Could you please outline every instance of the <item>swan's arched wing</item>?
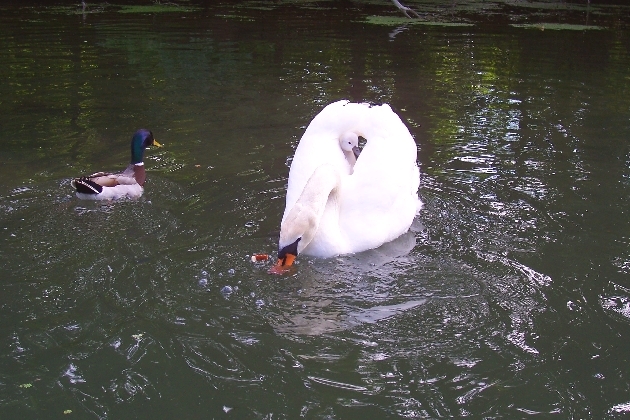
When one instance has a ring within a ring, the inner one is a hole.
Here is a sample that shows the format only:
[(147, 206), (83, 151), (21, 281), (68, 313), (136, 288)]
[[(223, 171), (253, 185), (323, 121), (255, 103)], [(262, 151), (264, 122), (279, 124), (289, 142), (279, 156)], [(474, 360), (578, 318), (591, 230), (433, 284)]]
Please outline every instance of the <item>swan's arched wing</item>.
[(378, 246), (397, 237), (406, 232), (418, 210), (418, 201), (417, 192), (419, 184), (419, 171), (416, 163), (417, 153), (416, 144), (405, 125), (388, 105), (364, 108), (367, 122), (362, 128), (362, 134), (367, 141), (355, 165), (353, 174), (344, 178), (341, 196), (340, 224), (348, 236), (350, 241), (368, 243)]

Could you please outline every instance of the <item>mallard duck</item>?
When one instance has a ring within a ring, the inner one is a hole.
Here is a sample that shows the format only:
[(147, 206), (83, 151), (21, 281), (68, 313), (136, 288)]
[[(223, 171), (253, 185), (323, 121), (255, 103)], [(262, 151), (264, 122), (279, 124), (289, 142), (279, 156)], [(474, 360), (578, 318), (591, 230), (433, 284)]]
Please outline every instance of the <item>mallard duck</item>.
[[(344, 254), (355, 253), (378, 247), (406, 233), (422, 206), (418, 196), (419, 174), (416, 143), (405, 125), (389, 105), (374, 106), (369, 104), (340, 101), (326, 106), (310, 123), (299, 143), (290, 167), (285, 209), (281, 224), (277, 267), (290, 266), (299, 253), (324, 258)], [(354, 153), (359, 135), (367, 140), (359, 155)]]
[(155, 140), (151, 131), (144, 129), (140, 129), (133, 135), (131, 143), (131, 162), (126, 169), (118, 173), (112, 173), (100, 172), (87, 176), (76, 178), (71, 181), (71, 185), (75, 188), (77, 197), (81, 199), (94, 200), (110, 200), (124, 197), (135, 198), (140, 197), (143, 193), (143, 186), (146, 180), (146, 176), (143, 159), (143, 155), (146, 147), (151, 146), (161, 147), (161, 145)]

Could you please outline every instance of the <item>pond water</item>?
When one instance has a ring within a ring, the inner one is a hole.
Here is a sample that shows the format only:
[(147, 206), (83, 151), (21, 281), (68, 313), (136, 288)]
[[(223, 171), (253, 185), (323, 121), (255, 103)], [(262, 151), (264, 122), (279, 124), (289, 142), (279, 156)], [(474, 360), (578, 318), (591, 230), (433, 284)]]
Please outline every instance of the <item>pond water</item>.
[[(630, 68), (629, 7), (559, 4), (460, 2), (460, 9), (410, 2), (428, 23), (409, 22), (388, 1), (208, 3), (186, 9), (117, 7), (112, 5), (64, 6), (3, 6), (0, 11), (0, 324), (0, 418), (168, 418), (311, 419), (483, 417), (621, 418), (630, 415)], [(251, 263), (252, 253), (275, 253), (290, 160), (306, 125), (327, 103), (342, 99), (390, 103), (409, 128), (417, 143), (424, 207), (408, 234), (376, 250), (330, 259), (300, 258), (295, 271), (284, 277), (267, 275), (269, 263)], [(150, 128), (165, 148), (146, 150), (147, 184), (141, 199), (88, 203), (75, 198), (69, 182), (75, 175), (122, 168), (128, 163), (130, 135), (139, 127)]]

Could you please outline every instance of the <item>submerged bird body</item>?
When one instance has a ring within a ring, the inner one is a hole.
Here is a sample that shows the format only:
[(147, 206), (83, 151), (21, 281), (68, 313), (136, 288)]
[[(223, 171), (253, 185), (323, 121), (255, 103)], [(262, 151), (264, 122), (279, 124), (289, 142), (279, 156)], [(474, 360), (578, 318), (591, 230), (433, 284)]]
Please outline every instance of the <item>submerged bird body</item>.
[(81, 199), (92, 200), (111, 200), (125, 197), (134, 198), (140, 197), (143, 193), (143, 187), (146, 180), (146, 176), (143, 159), (144, 152), (147, 146), (153, 146), (162, 147), (154, 138), (152, 132), (144, 129), (140, 129), (134, 134), (131, 144), (131, 162), (123, 172), (113, 173), (100, 172), (87, 176), (80, 177), (72, 180), (71, 185), (75, 188), (77, 197)]
[[(419, 170), (416, 163), (417, 153), (416, 145), (406, 126), (388, 105), (375, 106), (339, 101), (325, 107), (310, 123), (298, 145), (290, 168), (285, 210), (282, 221), (278, 255), (281, 262), (287, 254), (301, 253), (319, 257), (328, 257), (373, 249), (400, 236), (407, 231), (422, 205), (417, 194), (419, 186)], [(359, 155), (351, 156), (343, 142), (360, 136), (368, 140)]]

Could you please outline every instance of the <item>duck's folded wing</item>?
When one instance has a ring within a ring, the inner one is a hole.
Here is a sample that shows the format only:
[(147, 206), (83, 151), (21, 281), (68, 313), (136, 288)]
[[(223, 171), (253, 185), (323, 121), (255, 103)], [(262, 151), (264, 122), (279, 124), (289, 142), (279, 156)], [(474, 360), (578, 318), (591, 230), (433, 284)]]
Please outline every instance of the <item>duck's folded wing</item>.
[(94, 195), (102, 193), (104, 187), (94, 182), (88, 177), (80, 177), (72, 180), (71, 184), (75, 189), (78, 193), (87, 194), (94, 194)]
[(132, 185), (137, 183), (135, 177), (131, 176), (119, 175), (117, 178), (117, 180), (118, 184), (123, 185)]
[(79, 177), (72, 180), (71, 185), (75, 188), (77, 192), (85, 194), (100, 194), (104, 187), (111, 187), (119, 185), (118, 176), (120, 175), (106, 172), (99, 172), (86, 176)]
[(100, 172), (102, 173), (97, 173), (92, 175), (88, 178), (93, 182), (104, 187), (111, 187), (115, 186), (119, 184), (119, 174), (115, 174)]

